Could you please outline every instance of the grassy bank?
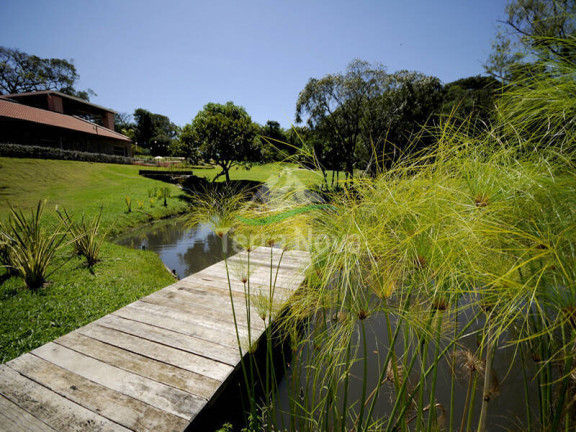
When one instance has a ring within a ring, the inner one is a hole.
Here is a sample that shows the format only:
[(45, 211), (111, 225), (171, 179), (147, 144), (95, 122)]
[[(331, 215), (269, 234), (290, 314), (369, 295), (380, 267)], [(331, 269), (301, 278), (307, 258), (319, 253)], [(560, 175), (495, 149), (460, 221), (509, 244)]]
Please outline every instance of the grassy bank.
[[(186, 196), (175, 186), (141, 177), (137, 174), (141, 167), (135, 166), (66, 161), (30, 159), (0, 158), (0, 219), (5, 220), (9, 212), (9, 203), (24, 208), (34, 208), (39, 200), (47, 199), (47, 209), (53, 209), (56, 205), (69, 211), (72, 215), (81, 214), (91, 217), (103, 209), (103, 228), (113, 235), (151, 220), (169, 216), (183, 212), (187, 207)], [(152, 192), (163, 187), (168, 187), (172, 196), (168, 200), (168, 206), (164, 208), (162, 201), (155, 197), (149, 197)], [(132, 211), (128, 213), (126, 197), (131, 201)]]
[[(90, 271), (79, 257), (72, 257), (72, 247), (64, 247), (50, 268), (49, 283), (36, 292), (28, 291), (20, 277), (8, 277), (4, 269), (0, 269), (0, 361), (5, 362), (91, 321), (171, 283), (173, 279), (157, 256), (151, 252), (128, 249), (105, 241), (102, 252), (102, 260)], [(54, 226), (56, 222), (54, 207), (66, 208), (73, 218), (83, 214), (90, 219), (102, 209), (102, 229), (111, 235), (125, 231), (148, 221), (181, 213), (188, 208), (186, 197), (176, 186), (140, 177), (136, 166), (129, 166), (81, 162), (4, 158), (0, 158), (0, 220), (7, 220), (11, 204), (25, 209), (34, 207), (40, 200), (47, 199), (45, 225)], [(153, 191), (167, 186), (171, 194), (165, 208), (161, 199), (149, 197)], [(126, 196), (130, 197), (133, 211), (127, 212)]]

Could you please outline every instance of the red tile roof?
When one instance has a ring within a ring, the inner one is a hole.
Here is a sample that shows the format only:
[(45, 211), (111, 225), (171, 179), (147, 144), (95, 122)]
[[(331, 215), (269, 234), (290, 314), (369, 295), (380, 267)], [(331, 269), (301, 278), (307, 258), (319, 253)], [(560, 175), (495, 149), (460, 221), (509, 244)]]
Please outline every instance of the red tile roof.
[(105, 137), (130, 142), (130, 139), (124, 135), (80, 118), (20, 104), (6, 100), (0, 99), (0, 117), (4, 117), (26, 121), (67, 129)]
[(29, 92), (0, 95), (0, 99), (11, 99), (16, 100), (21, 99), (25, 99), (31, 96), (46, 95), (56, 95), (61, 97), (78, 103), (84, 105), (92, 107), (97, 109), (97, 110), (109, 112), (116, 114), (117, 112), (109, 108), (104, 107), (85, 100), (56, 91), (52, 90), (43, 90), (39, 91), (35, 91)]

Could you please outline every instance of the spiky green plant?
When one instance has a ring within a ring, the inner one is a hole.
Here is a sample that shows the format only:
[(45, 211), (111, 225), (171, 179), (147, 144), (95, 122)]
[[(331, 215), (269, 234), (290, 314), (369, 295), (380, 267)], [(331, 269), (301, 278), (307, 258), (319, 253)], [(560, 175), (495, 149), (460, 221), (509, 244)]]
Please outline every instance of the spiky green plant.
[(64, 244), (65, 234), (61, 232), (60, 226), (49, 228), (44, 225), (43, 217), (45, 202), (40, 200), (35, 210), (31, 211), (28, 218), (21, 209), (12, 207), (6, 224), (0, 225), (0, 239), (7, 249), (6, 257), (10, 268), (22, 277), (27, 287), (33, 290), (39, 289), (45, 284), (50, 273), (49, 268), (59, 248)]
[(102, 246), (105, 240), (105, 235), (100, 231), (100, 227), (102, 216), (102, 207), (98, 214), (91, 220), (86, 220), (83, 215), (79, 221), (73, 221), (71, 217), (65, 209), (61, 211), (57, 210), (57, 214), (71, 237), (73, 247), (76, 254), (82, 256), (86, 259), (86, 263), (89, 268), (93, 267), (96, 263), (100, 261), (100, 254)]
[(127, 209), (127, 213), (131, 213), (132, 209), (132, 201), (130, 196), (126, 195), (125, 198), (125, 202)]

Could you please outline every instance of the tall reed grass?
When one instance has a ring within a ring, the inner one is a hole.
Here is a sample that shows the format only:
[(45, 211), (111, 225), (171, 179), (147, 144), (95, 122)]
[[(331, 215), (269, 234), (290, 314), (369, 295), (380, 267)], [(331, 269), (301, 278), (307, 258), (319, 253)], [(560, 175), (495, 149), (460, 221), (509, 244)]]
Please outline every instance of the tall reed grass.
[[(271, 216), (304, 205), (295, 192), (283, 190), (270, 194), (264, 202), (243, 202), (241, 198), (204, 202), (197, 217), (213, 222), (217, 234), (235, 236), (246, 251), (254, 249), (253, 239), (272, 245), (307, 247), (312, 257), (304, 287), (294, 296), (280, 326), (281, 334), (292, 341), (292, 354), (286, 392), (289, 402), (283, 406), (270, 393), (263, 399), (251, 393), (247, 405), (251, 420), (247, 430), (336, 431), (459, 431), (504, 429), (554, 431), (576, 430), (576, 188), (574, 128), (576, 100), (575, 63), (543, 64), (542, 74), (513, 85), (498, 106), (497, 119), (480, 131), (467, 123), (448, 119), (435, 131), (436, 147), (406, 159), (374, 178), (358, 178), (352, 187), (345, 185), (333, 194), (307, 194), (310, 200), (329, 204), (264, 227), (248, 227), (235, 216)], [(246, 386), (263, 379), (268, 393), (277, 390), (269, 374), (274, 372), (271, 362), (266, 368), (251, 363), (245, 366)], [(265, 340), (272, 348), (272, 334)]]

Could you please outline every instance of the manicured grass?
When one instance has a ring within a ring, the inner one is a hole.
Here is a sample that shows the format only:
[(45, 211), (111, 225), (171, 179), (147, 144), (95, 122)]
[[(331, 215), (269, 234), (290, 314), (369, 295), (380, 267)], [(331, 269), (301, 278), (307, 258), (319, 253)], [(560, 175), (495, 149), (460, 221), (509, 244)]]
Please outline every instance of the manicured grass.
[[(59, 251), (58, 257), (50, 268), (49, 283), (36, 292), (28, 291), (20, 277), (8, 277), (4, 269), (0, 269), (0, 361), (5, 362), (115, 310), (175, 281), (156, 254), (148, 251), (132, 250), (106, 241), (101, 252), (102, 260), (91, 270), (85, 266), (82, 259), (72, 256), (72, 248), (68, 246)], [(122, 232), (151, 220), (184, 212), (188, 207), (185, 194), (175, 186), (141, 177), (137, 174), (140, 167), (82, 162), (0, 158), (0, 220), (6, 220), (10, 211), (9, 203), (24, 209), (35, 207), (39, 200), (47, 199), (45, 226), (55, 226), (57, 219), (54, 212), (54, 205), (66, 208), (73, 218), (82, 215), (92, 219), (102, 208), (102, 228), (111, 235)], [(166, 186), (170, 187), (171, 195), (165, 208), (157, 197), (152, 208), (148, 192)], [(128, 212), (124, 196), (131, 196), (132, 212)], [(138, 201), (144, 205), (139, 209)]]
[[(165, 217), (184, 212), (187, 207), (186, 197), (178, 187), (162, 182), (144, 178), (138, 175), (138, 171), (141, 167), (136, 166), (67, 161), (30, 159), (0, 158), (0, 219), (5, 220), (9, 212), (9, 204), (23, 208), (34, 208), (39, 200), (47, 199), (47, 210), (53, 209), (57, 205), (66, 209), (72, 216), (84, 214), (88, 217), (94, 216), (103, 208), (102, 226), (112, 235), (154, 219)], [(149, 196), (149, 192), (167, 185), (170, 189), (172, 197), (168, 199), (168, 206), (164, 207), (158, 198), (154, 198), (153, 208)], [(132, 204), (132, 213), (127, 213), (126, 196), (130, 197)]]
[[(19, 277), (8, 278), (4, 269), (0, 269), (0, 361), (5, 362), (90, 322), (173, 282), (172, 278), (156, 254), (146, 251), (128, 249), (106, 241), (102, 251), (102, 260), (90, 271), (79, 257), (72, 257), (72, 247), (63, 248), (52, 266), (48, 285), (35, 292), (28, 291)], [(102, 207), (102, 228), (110, 237), (152, 220), (184, 212), (188, 209), (187, 196), (176, 186), (138, 176), (138, 170), (142, 167), (134, 166), (65, 161), (7, 158), (0, 158), (0, 220), (6, 220), (10, 211), (10, 204), (26, 209), (33, 209), (40, 200), (47, 199), (45, 224), (56, 226), (55, 205), (66, 209), (73, 218), (84, 215), (88, 218), (96, 217)], [(321, 176), (313, 172), (300, 169), (295, 165), (277, 163), (255, 166), (249, 170), (240, 168), (231, 170), (232, 180), (245, 179), (298, 187), (321, 181)], [(152, 208), (149, 196), (150, 191), (168, 186), (171, 190), (167, 208), (156, 197)], [(196, 174), (211, 179), (219, 172), (219, 168), (194, 169)], [(132, 211), (128, 214), (125, 196), (130, 196)]]
[(66, 254), (60, 257), (55, 264), (56, 271), (49, 277), (50, 284), (35, 292), (26, 289), (21, 279), (14, 277), (4, 281), (0, 286), (0, 362), (4, 362), (29, 351), (138, 299), (174, 282), (173, 277), (168, 273), (154, 252), (129, 249), (106, 242), (102, 252), (103, 260), (94, 267), (93, 273), (85, 266), (80, 258), (76, 257), (69, 259)]
[[(294, 164), (278, 162), (253, 166), (249, 169), (241, 167), (233, 167), (230, 172), (230, 176), (231, 180), (250, 180), (262, 182), (279, 182), (278, 185), (287, 184), (292, 184), (297, 181), (306, 186), (322, 182), (322, 177), (320, 173), (314, 171), (303, 169)], [(199, 169), (194, 170), (195, 175), (212, 180), (222, 169), (218, 167), (211, 168)], [(224, 181), (226, 176), (222, 176), (216, 181)]]

